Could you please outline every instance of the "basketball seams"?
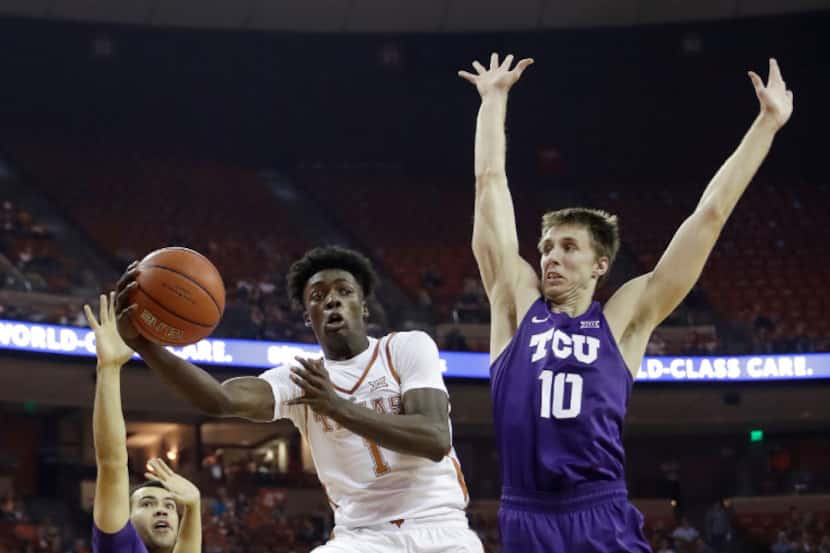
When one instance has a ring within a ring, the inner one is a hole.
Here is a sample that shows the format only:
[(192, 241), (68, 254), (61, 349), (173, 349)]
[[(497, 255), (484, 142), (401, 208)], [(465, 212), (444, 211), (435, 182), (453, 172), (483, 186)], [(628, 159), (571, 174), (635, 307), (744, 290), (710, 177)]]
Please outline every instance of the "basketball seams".
[(155, 298), (148, 293), (145, 289), (138, 285), (138, 289), (142, 294), (159, 307), (168, 313), (190, 324), (204, 328), (213, 328), (215, 325), (200, 323), (187, 318), (182, 316), (165, 306)]
[(150, 269), (159, 269), (168, 271), (178, 275), (186, 279), (205, 293), (210, 298), (217, 310), (218, 316), (220, 319), (224, 311), (219, 305), (217, 301), (209, 291), (199, 282), (194, 279), (189, 275), (181, 271), (164, 265), (154, 264), (143, 264), (139, 266), (139, 271), (141, 268)]

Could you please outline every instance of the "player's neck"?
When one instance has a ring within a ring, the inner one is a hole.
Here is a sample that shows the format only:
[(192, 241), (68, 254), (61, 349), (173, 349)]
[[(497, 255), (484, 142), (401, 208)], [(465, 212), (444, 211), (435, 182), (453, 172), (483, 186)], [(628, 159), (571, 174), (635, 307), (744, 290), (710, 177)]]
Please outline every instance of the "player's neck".
[(340, 337), (334, 337), (321, 345), (326, 359), (334, 361), (344, 361), (352, 358), (364, 352), (369, 346), (369, 340), (367, 335), (363, 334), (356, 334)]
[(546, 297), (545, 300), (548, 308), (551, 312), (565, 314), (572, 318), (577, 317), (583, 314), (589, 309), (592, 302), (592, 296), (583, 294), (571, 294), (558, 298), (552, 298)]

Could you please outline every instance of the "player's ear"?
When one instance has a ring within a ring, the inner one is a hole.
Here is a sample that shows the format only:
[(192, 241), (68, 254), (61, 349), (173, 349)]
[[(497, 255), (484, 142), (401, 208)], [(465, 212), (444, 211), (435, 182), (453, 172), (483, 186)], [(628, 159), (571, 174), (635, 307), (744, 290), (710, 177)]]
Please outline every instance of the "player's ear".
[(312, 324), (310, 316), (307, 310), (304, 310), (303, 314), (303, 318), (305, 326), (310, 327), (312, 326)]
[(364, 320), (368, 322), (369, 316), (369, 310), (368, 303), (364, 300), (362, 303), (362, 315)]
[(602, 256), (597, 258), (594, 264), (594, 270), (592, 271), (592, 275), (594, 278), (598, 278), (607, 273), (609, 266), (609, 260), (607, 256)]

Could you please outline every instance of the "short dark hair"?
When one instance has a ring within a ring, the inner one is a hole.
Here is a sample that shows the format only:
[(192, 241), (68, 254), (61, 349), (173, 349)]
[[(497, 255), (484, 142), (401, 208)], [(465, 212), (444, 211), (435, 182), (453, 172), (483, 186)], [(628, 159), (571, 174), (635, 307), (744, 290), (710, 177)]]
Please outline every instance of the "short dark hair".
[(160, 481), (156, 480), (148, 480), (131, 488), (129, 492), (129, 499), (130, 511), (132, 511), (132, 505), (133, 497), (136, 492), (141, 489), (150, 487), (166, 489), (166, 488)]
[(132, 498), (133, 494), (140, 489), (149, 487), (153, 487), (167, 489), (160, 481), (156, 480), (148, 480), (141, 483), (131, 488), (129, 494), (130, 498)]
[(306, 284), (312, 276), (321, 271), (329, 269), (338, 269), (343, 270), (351, 274), (361, 286), (364, 298), (371, 296), (377, 281), (377, 276), (369, 259), (359, 252), (338, 246), (325, 246), (315, 248), (306, 252), (302, 258), (293, 263), (289, 269), (287, 277), (287, 289), (288, 295), (295, 307), (300, 308), (304, 306), (303, 295)]

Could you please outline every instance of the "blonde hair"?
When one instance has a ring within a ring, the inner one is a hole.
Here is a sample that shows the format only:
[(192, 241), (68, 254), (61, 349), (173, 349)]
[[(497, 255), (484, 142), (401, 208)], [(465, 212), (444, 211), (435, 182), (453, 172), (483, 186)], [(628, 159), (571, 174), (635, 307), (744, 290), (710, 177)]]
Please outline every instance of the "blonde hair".
[(541, 229), (543, 237), (552, 227), (567, 225), (573, 225), (583, 227), (588, 231), (591, 241), (591, 245), (597, 257), (608, 257), (608, 270), (598, 278), (598, 287), (606, 280), (619, 248), (620, 242), (618, 221), (617, 216), (603, 210), (580, 207), (574, 207), (548, 212), (543, 215)]

